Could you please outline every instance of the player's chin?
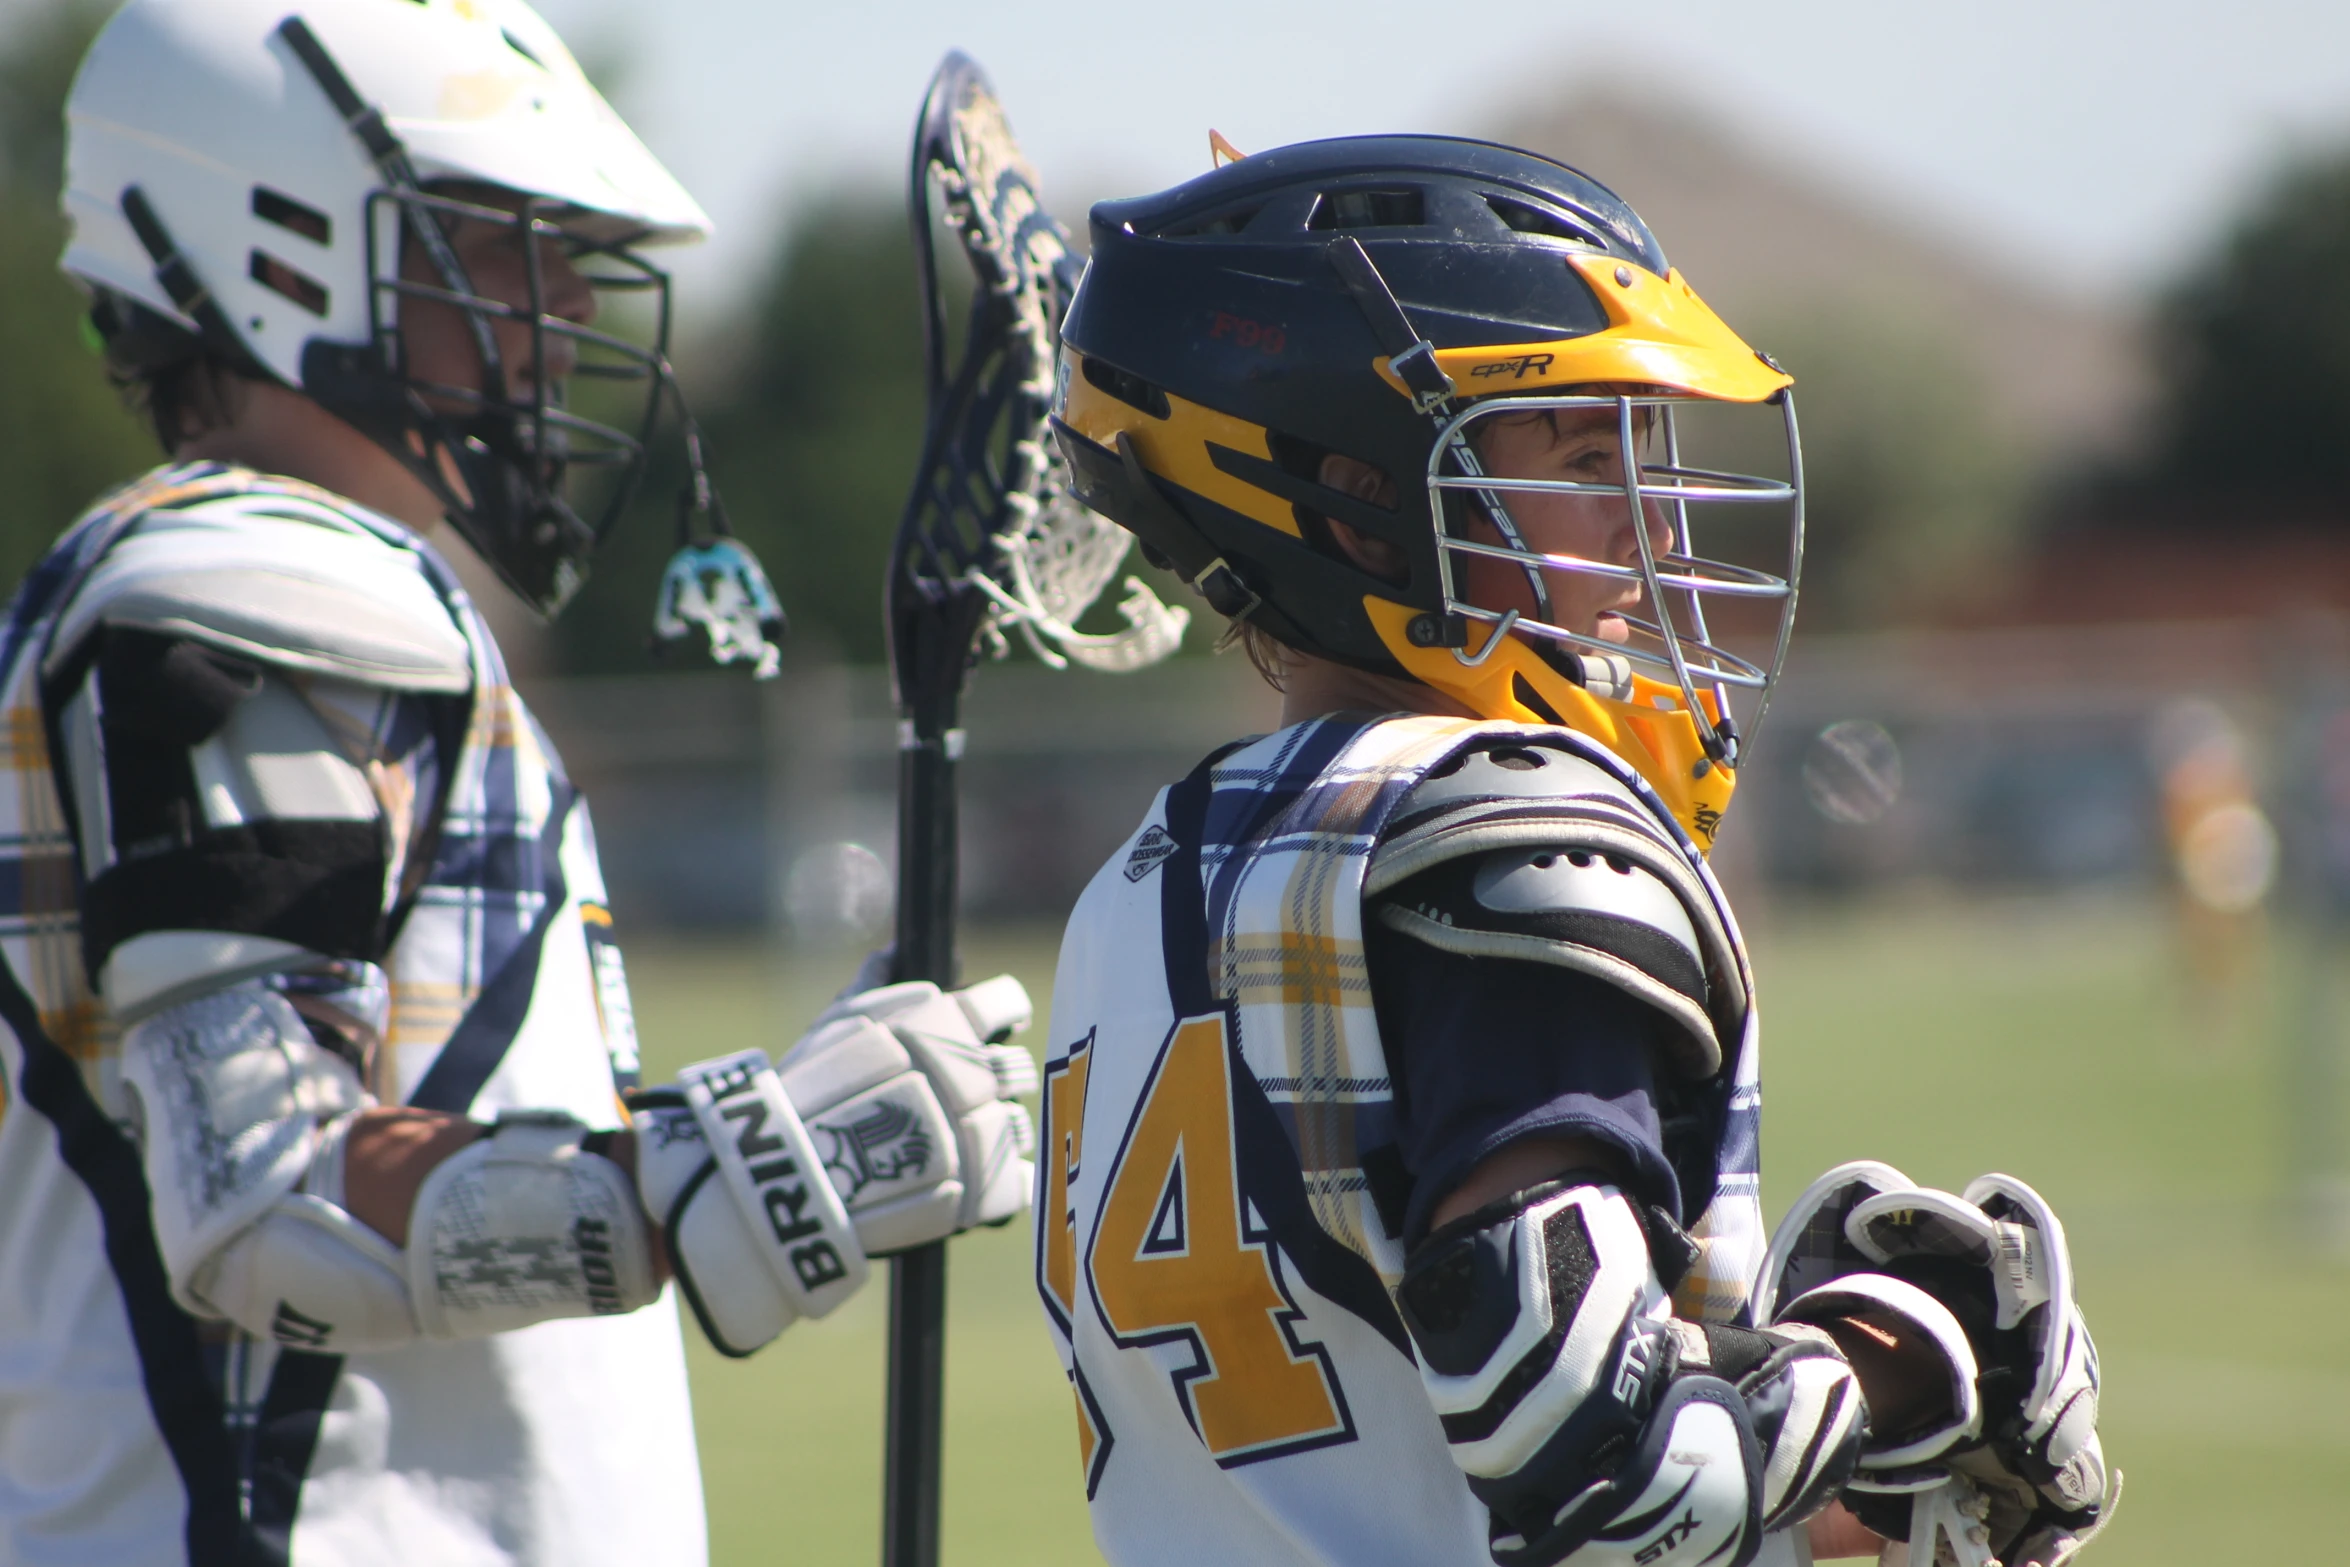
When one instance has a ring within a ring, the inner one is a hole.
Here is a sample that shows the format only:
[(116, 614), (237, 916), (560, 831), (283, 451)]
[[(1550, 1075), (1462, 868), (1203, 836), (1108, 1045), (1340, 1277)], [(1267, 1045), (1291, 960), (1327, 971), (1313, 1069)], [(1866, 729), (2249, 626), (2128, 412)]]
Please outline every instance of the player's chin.
[(1604, 611), (1595, 617), (1592, 634), (1596, 639), (1606, 642), (1620, 644), (1628, 642), (1631, 630), (1629, 623), (1622, 615)]

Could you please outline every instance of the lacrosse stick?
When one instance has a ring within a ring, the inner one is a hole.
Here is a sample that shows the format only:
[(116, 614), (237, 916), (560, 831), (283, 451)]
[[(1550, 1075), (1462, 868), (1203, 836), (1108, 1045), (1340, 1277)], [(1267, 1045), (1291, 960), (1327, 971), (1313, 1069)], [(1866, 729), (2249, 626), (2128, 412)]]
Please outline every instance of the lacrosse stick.
[[(1015, 632), (1048, 666), (1127, 670), (1155, 662), (1178, 646), (1188, 616), (1127, 577), (1122, 631), (1084, 634), (1074, 626), (1124, 561), (1131, 535), (1076, 503), (1046, 429), (1061, 318), (1078, 273), (1063, 229), (1040, 206), (1034, 174), (1019, 151), (986, 76), (960, 52), (948, 54), (931, 81), (915, 131), (909, 186), (927, 358), (928, 414), (922, 457), (896, 534), (885, 597), (900, 734), (898, 887), (892, 979), (955, 984), (954, 927), (957, 891), (956, 764), (964, 748), (958, 713), (966, 676), (981, 650), (1003, 657)], [(936, 1242), (899, 1255), (892, 1264), (883, 1558), (888, 1567), (933, 1567), (938, 1557), (945, 1292), (945, 1244)], [(949, 367), (945, 300), (931, 233), (934, 197), (970, 264), (976, 281), (962, 355)]]

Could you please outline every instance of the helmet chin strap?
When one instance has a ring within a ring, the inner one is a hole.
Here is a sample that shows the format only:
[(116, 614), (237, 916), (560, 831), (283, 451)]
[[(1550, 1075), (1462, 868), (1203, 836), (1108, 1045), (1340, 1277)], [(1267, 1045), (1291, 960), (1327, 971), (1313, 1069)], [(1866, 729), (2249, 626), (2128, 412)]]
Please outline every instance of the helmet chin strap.
[[(1334, 267), (1388, 352), (1390, 369), (1409, 387), (1416, 409), (1443, 426), (1453, 420), (1457, 386), (1436, 361), (1434, 344), (1419, 333), (1359, 240), (1349, 233), (1331, 242), (1328, 252)], [(1497, 494), (1479, 490), (1491, 518), (1513, 551), (1532, 555)], [(1483, 477), (1482, 465), (1467, 439), (1456, 434), (1446, 444), (1451, 455), (1465, 476)], [(1538, 565), (1524, 568), (1540, 621), (1553, 619), (1545, 577)], [(1448, 598), (1450, 594), (1449, 565), (1442, 567)]]

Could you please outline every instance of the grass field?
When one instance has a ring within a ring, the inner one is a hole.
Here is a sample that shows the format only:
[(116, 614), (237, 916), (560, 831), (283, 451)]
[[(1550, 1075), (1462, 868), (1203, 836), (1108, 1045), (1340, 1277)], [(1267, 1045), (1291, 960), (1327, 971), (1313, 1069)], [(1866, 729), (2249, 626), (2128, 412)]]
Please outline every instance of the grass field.
[[(1772, 920), (1757, 943), (1766, 1025), (1766, 1204), (1774, 1215), (1828, 1163), (1864, 1155), (1887, 1159), (1922, 1181), (1955, 1187), (1987, 1167), (2036, 1183), (2065, 1215), (2106, 1372), (2106, 1452), (2129, 1476), (2127, 1503), (2090, 1560), (2115, 1567), (2349, 1560), (2334, 1511), (2350, 1478), (2350, 1339), (2333, 1328), (2350, 1261), (2295, 1237), (2279, 1202), (2288, 1098), (2259, 1008), (2227, 1039), (2207, 1039), (2179, 985), (2176, 948), (2165, 926), (2108, 906), (1912, 906)], [(802, 1325), (748, 1363), (726, 1362), (695, 1345), (692, 1369), (716, 1563), (871, 1562), (877, 1555), (884, 1290), (877, 1286), (829, 1321)], [(1029, 1287), (1026, 1223), (958, 1240), (953, 1251), (944, 1555), (951, 1567), (1093, 1563), (1077, 1471), (1069, 1398)], [(658, 946), (631, 952), (649, 1073), (752, 1042), (780, 1046), (849, 966), (845, 958), (776, 961), (755, 948)], [(1017, 971), (1045, 1009), (1050, 981), (1051, 933), (977, 931), (967, 938), (970, 972)]]

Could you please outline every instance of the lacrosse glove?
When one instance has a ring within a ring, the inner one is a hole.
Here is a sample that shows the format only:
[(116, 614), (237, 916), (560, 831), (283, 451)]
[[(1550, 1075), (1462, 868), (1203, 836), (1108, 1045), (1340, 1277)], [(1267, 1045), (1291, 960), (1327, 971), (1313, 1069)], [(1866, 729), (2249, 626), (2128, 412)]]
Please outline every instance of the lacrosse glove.
[(868, 1257), (900, 1251), (1015, 1217), (1032, 1200), (1034, 1127), (1016, 1097), (1035, 1092), (1038, 1077), (1027, 1051), (1003, 1042), (1030, 1020), (1030, 1003), (1018, 980), (1002, 976), (955, 992), (916, 981), (856, 992), (836, 1001), (778, 1063), (756, 1049), (686, 1068), (677, 1085), (631, 1096), (640, 1196), (662, 1230), (681, 1290), (715, 1348), (747, 1356), (798, 1318), (828, 1313), (864, 1282)]
[(1870, 1529), (1910, 1544), (1913, 1560), (1936, 1560), (1944, 1547), (1960, 1566), (2057, 1567), (2073, 1558), (2110, 1519), (2121, 1478), (2106, 1466), (2096, 1430), (2100, 1376), (2094, 1346), (2076, 1303), (2065, 1232), (2045, 1200), (2022, 1182), (1997, 1174), (1981, 1176), (1958, 1194), (1915, 1186), (1891, 1167), (1863, 1160), (1829, 1171), (1801, 1197), (1772, 1239), (1757, 1308), (1762, 1321), (1816, 1323), (1868, 1312), (1893, 1315), (1940, 1350), (1951, 1382), (1948, 1413), (1921, 1429), (1874, 1432), (1843, 1499)]

